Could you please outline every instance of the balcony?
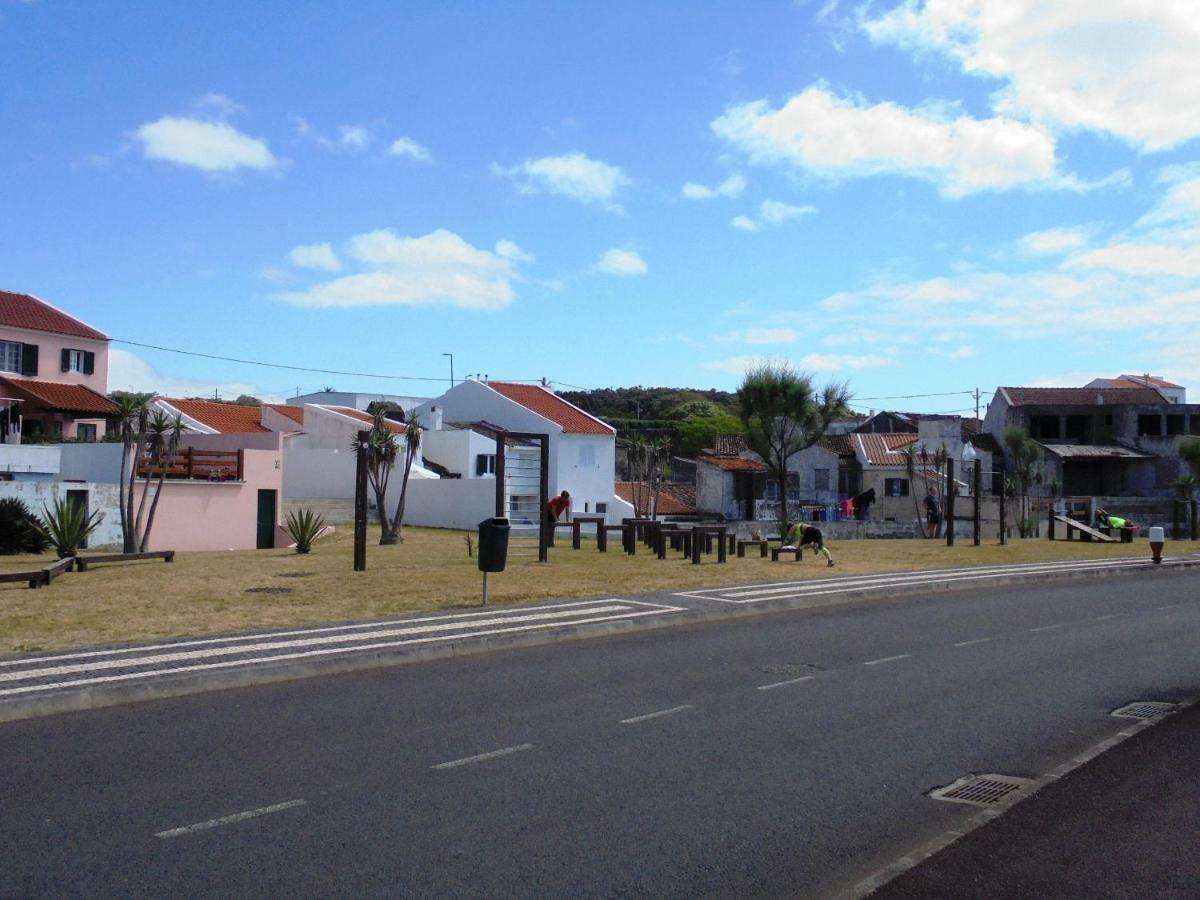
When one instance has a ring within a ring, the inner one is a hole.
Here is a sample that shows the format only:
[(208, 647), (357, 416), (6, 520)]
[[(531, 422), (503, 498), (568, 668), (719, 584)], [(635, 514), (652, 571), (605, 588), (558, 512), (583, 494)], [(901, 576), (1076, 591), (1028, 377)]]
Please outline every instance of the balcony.
[(215, 482), (244, 481), (244, 451), (240, 449), (230, 451), (197, 449), (189, 447), (179, 451), (166, 460), (165, 466), (156, 465), (149, 454), (144, 454), (137, 467), (137, 477), (158, 477), (163, 474), (169, 479)]

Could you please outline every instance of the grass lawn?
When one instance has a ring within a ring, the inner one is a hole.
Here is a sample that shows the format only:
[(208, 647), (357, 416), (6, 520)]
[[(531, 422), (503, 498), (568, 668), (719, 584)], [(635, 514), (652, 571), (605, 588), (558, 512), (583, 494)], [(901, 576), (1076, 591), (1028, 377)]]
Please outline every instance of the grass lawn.
[[(463, 532), (407, 528), (403, 545), (377, 547), (377, 528), (369, 534), (367, 572), (352, 572), (352, 531), (347, 528), (316, 544), (308, 556), (288, 550), (180, 553), (171, 565), (159, 560), (121, 565), (106, 565), (62, 576), (50, 586), (31, 591), (22, 584), (0, 584), (0, 653), (15, 653), (180, 636), (327, 623), (479, 605), (482, 581), (474, 558), (468, 558)], [(490, 576), (489, 593), (492, 604), (556, 597), (622, 596), (641, 592), (755, 582), (834, 577), (885, 571), (1150, 554), (1146, 540), (1127, 545), (1015, 540), (1001, 548), (993, 537), (977, 548), (968, 540), (948, 549), (942, 541), (892, 540), (841, 541), (829, 545), (838, 566), (831, 568), (807, 555), (801, 564), (731, 556), (726, 566), (707, 556), (695, 567), (675, 552), (661, 562), (641, 544), (635, 557), (626, 557), (614, 535), (608, 554), (598, 554), (593, 541), (585, 541), (582, 551), (571, 550), (569, 537), (561, 533), (546, 565), (528, 557), (510, 558), (506, 572)], [(0, 558), (0, 572), (36, 568), (54, 560), (49, 555)], [(1168, 543), (1166, 554), (1200, 552), (1200, 543)]]

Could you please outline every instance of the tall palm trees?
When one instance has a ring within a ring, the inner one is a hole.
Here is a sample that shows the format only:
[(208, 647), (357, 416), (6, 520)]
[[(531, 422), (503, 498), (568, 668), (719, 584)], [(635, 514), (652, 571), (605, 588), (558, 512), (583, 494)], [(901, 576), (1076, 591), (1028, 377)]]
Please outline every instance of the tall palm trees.
[[(382, 407), (375, 410), (372, 426), (368, 432), (366, 442), (368, 480), (375, 495), (378, 518), (381, 530), (380, 545), (397, 544), (403, 541), (401, 528), (409, 478), (413, 464), (419, 452), (421, 440), (421, 428), (415, 420), (407, 423), (404, 431), (403, 466), (401, 473), (400, 497), (394, 515), (389, 519), (387, 511), (387, 491), (392, 471), (401, 454), (401, 447), (396, 435), (389, 426), (390, 420), (386, 417), (387, 407)], [(353, 446), (356, 450), (359, 444), (356, 438)]]
[[(161, 410), (150, 408), (150, 397), (126, 394), (116, 397), (118, 428), (122, 443), (119, 496), (123, 551), (129, 553), (146, 551), (167, 468), (178, 450), (185, 427), (179, 415), (169, 416)], [(135, 488), (138, 470), (144, 463), (145, 469), (135, 516)], [(158, 468), (158, 481), (152, 503), (149, 499), (152, 472)]]

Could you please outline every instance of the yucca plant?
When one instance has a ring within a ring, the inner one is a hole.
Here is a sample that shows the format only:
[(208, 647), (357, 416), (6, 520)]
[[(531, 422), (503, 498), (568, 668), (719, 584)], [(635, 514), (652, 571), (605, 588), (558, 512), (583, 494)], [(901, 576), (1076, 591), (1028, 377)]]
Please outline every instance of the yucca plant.
[(309, 509), (302, 509), (289, 513), (286, 521), (285, 530), (296, 546), (296, 552), (303, 554), (309, 553), (313, 542), (318, 536), (325, 525), (324, 516)]
[(60, 559), (75, 556), (82, 545), (103, 519), (103, 513), (98, 510), (88, 513), (86, 507), (79, 503), (69, 501), (65, 503), (55, 497), (53, 503), (53, 510), (43, 505), (44, 516), (37, 527), (49, 545), (53, 547)]
[(17, 498), (0, 498), (0, 554), (5, 555), (28, 553), (40, 554), (48, 548), (49, 544), (38, 529), (38, 519), (23, 501)]

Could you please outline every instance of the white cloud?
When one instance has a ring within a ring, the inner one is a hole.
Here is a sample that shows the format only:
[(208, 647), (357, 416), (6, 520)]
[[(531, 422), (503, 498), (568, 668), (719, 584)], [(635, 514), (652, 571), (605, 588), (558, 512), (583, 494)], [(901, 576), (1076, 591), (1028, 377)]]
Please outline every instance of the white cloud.
[(943, 351), (942, 355), (951, 360), (959, 360), (972, 358), (977, 355), (976, 349), (970, 345), (964, 344), (947, 351)]
[(364, 150), (370, 142), (370, 136), (367, 128), (360, 126), (343, 126), (339, 128), (338, 144), (341, 148), (353, 151)]
[(410, 137), (402, 136), (393, 141), (388, 151), (390, 155), (408, 158), (418, 162), (429, 162), (433, 159), (430, 151)]
[(226, 123), (172, 116), (167, 116), (141, 126), (134, 132), (134, 136), (141, 144), (144, 155), (149, 158), (197, 168), (206, 172), (232, 172), (240, 168), (263, 170), (275, 168), (278, 164), (264, 140), (251, 137), (238, 131)]
[(501, 240), (496, 243), (495, 248), (496, 254), (502, 258), (515, 262), (533, 262), (535, 259), (534, 255), (526, 252), (514, 242), (509, 240)]
[(682, 196), (687, 199), (707, 200), (722, 197), (735, 198), (741, 195), (747, 185), (746, 179), (739, 173), (735, 173), (715, 187), (709, 187), (700, 183), (688, 182), (683, 185), (681, 192)]
[(319, 244), (298, 246), (292, 249), (289, 254), (289, 260), (295, 266), (303, 268), (320, 269), (328, 271), (337, 271), (341, 269), (341, 263), (331, 245), (327, 242)]
[(727, 373), (733, 375), (743, 375), (749, 370), (763, 363), (765, 358), (758, 356), (743, 355), (708, 361), (702, 364), (703, 368)]
[(1021, 238), (1020, 243), (1023, 249), (1033, 254), (1059, 254), (1078, 249), (1086, 245), (1089, 239), (1088, 233), (1082, 229), (1074, 228), (1055, 228), (1030, 233)]
[(715, 133), (746, 154), (750, 162), (763, 165), (782, 164), (825, 178), (858, 177), (879, 174), (898, 174), (932, 181), (945, 196), (955, 197), (986, 190), (1001, 190), (1019, 186), (1069, 186), (1056, 179), (1055, 141), (1046, 129), (1009, 118), (977, 119), (932, 108), (910, 109), (888, 101), (871, 105), (860, 98), (841, 98), (817, 84), (790, 98), (780, 109), (774, 109), (764, 100), (734, 105), (710, 124)]
[(788, 344), (796, 342), (800, 337), (800, 333), (792, 328), (782, 327), (773, 328), (757, 327), (733, 332), (717, 337), (716, 340), (723, 343), (744, 343), (750, 345)]
[(855, 370), (893, 366), (898, 364), (894, 358), (879, 354), (855, 355), (831, 354), (808, 354), (799, 360), (799, 368), (804, 371), (815, 372), (837, 372), (849, 369)]
[(303, 307), (347, 307), (381, 305), (428, 305), (445, 304), (467, 309), (496, 310), (508, 306), (514, 299), (513, 281), (517, 278), (516, 264), (525, 254), (511, 241), (498, 241), (496, 253), (475, 247), (453, 232), (440, 229), (420, 237), (401, 236), (387, 228), (353, 236), (347, 243), (347, 256), (357, 264), (360, 271), (311, 286), (304, 290), (283, 292), (277, 295), (281, 300)]
[(621, 168), (599, 160), (592, 159), (582, 153), (574, 153), (529, 160), (507, 169), (494, 164), (492, 172), (517, 180), (519, 190), (525, 193), (547, 192), (564, 196), (582, 203), (596, 203), (611, 211), (622, 211), (615, 199), (617, 192), (631, 183)]
[(779, 226), (792, 219), (817, 213), (817, 207), (810, 205), (796, 206), (773, 200), (764, 200), (759, 207), (759, 212), (757, 221), (745, 215), (740, 215), (731, 220), (731, 225), (740, 230), (751, 232), (757, 231), (766, 226)]
[(163, 396), (180, 397), (201, 396), (212, 397), (215, 390), (224, 398), (234, 398), (242, 393), (266, 399), (257, 385), (249, 383), (208, 381), (200, 379), (184, 378), (163, 374), (139, 356), (123, 349), (113, 348), (109, 350), (108, 390), (158, 393)]
[(996, 111), (1063, 128), (1080, 128), (1111, 133), (1146, 151), (1164, 150), (1200, 135), (1200, 37), (1194, 4), (1177, 0), (1140, 0), (1133, 2), (1086, 0), (924, 0), (909, 0), (876, 18), (864, 20), (863, 27), (875, 42), (917, 51), (934, 50), (956, 61), (966, 73), (1000, 79), (1005, 85), (992, 96)]
[(634, 250), (618, 248), (611, 248), (605, 252), (595, 266), (596, 270), (603, 273), (620, 277), (640, 276), (647, 274), (648, 269), (647, 265), (640, 255)]

